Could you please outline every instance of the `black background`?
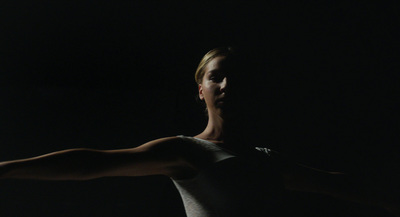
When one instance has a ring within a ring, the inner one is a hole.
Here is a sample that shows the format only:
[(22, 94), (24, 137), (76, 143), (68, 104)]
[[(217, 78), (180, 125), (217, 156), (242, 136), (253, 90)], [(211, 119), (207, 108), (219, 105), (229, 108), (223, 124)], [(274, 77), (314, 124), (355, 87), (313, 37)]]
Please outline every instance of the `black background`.
[[(267, 3), (251, 2), (143, 2), (121, 1), (7, 1), (0, 4), (1, 43), (0, 56), (0, 96), (1, 102), (0, 125), (1, 161), (29, 157), (63, 149), (79, 147), (110, 149), (133, 147), (156, 138), (180, 134), (194, 135), (204, 129), (206, 121), (202, 108), (195, 99), (197, 89), (193, 76), (198, 63), (203, 55), (214, 47), (230, 45), (241, 47), (247, 54), (252, 63), (241, 75), (250, 101), (248, 118), (254, 120), (245, 130), (254, 140), (287, 154), (298, 161), (322, 169), (344, 171), (365, 180), (365, 185), (391, 197), (399, 194), (399, 151), (397, 134), (399, 130), (397, 106), (399, 73), (398, 13), (394, 5), (362, 2), (332, 3), (287, 2), (273, 1)], [(2, 180), (0, 187), (0, 216), (184, 216), (179, 196), (171, 182), (163, 176), (132, 178), (105, 178), (81, 182), (73, 181), (52, 182), (48, 181)], [(386, 216), (385, 212), (377, 208), (345, 202), (311, 194), (292, 194), (293, 212), (297, 216)]]

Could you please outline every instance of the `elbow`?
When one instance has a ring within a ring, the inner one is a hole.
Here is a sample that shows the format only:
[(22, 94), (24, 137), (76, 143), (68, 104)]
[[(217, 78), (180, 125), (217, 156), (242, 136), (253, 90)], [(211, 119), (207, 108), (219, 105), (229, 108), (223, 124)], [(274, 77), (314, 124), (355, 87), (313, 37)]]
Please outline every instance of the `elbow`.
[(102, 159), (103, 155), (101, 151), (89, 149), (69, 149), (71, 150), (62, 151), (54, 154), (54, 155), (47, 158), (43, 158), (41, 164), (46, 165), (53, 165), (51, 170), (48, 174), (52, 176), (47, 179), (58, 180), (88, 180), (102, 177), (102, 171), (104, 167), (104, 164)]

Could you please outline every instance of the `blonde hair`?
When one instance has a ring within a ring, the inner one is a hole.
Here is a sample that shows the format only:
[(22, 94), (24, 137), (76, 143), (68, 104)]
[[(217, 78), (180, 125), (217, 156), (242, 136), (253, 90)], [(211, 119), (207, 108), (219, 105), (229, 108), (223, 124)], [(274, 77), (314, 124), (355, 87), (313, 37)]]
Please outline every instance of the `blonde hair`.
[(196, 70), (195, 76), (195, 80), (197, 84), (201, 84), (204, 76), (205, 70), (205, 68), (209, 62), (213, 60), (215, 58), (221, 56), (225, 56), (227, 57), (232, 55), (235, 53), (233, 48), (231, 47), (220, 47), (213, 49), (206, 53), (201, 60)]

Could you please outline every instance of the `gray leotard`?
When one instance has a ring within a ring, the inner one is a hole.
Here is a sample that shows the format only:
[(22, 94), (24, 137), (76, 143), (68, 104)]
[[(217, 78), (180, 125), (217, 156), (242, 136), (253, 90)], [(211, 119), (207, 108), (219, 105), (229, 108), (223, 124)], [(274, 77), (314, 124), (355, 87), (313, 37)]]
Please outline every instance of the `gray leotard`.
[(182, 198), (186, 212), (188, 217), (209, 217), (220, 216), (224, 217), (233, 216), (276, 216), (277, 211), (282, 188), (280, 177), (272, 168), (264, 152), (268, 153), (268, 149), (258, 148), (253, 155), (244, 157), (232, 154), (211, 142), (193, 137), (179, 136), (183, 139), (189, 141), (193, 144), (198, 146), (209, 153), (212, 157), (214, 164), (200, 171), (194, 178), (181, 180), (173, 180)]

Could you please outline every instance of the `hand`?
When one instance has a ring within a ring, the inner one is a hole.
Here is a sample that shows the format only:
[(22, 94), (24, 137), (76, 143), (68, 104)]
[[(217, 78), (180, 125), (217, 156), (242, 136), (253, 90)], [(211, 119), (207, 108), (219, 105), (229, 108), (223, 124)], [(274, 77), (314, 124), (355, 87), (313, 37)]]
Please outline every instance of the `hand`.
[(5, 171), (4, 167), (5, 163), (3, 162), (4, 163), (0, 162), (0, 179), (1, 179), (5, 178), (3, 177), (5, 172), (4, 169)]
[(400, 217), (400, 203), (396, 203), (394, 202), (390, 204), (388, 204), (384, 207), (386, 211), (394, 216), (399, 217)]

